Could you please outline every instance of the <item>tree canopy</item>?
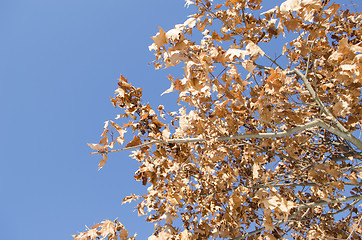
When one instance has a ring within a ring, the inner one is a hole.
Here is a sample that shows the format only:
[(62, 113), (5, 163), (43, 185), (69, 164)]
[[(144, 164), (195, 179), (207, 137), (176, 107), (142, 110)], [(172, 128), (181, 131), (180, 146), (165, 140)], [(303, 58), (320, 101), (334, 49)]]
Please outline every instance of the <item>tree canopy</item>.
[[(340, 5), (324, 0), (288, 0), (271, 9), (262, 9), (262, 0), (186, 0), (186, 5), (196, 11), (184, 22), (167, 31), (160, 27), (149, 49), (155, 53), (155, 69), (183, 66), (183, 76), (168, 76), (171, 85), (164, 93), (177, 94), (178, 109), (169, 109), (164, 105), (156, 106), (142, 101), (142, 89), (134, 86), (121, 74), (111, 103), (121, 111), (115, 120), (106, 121), (100, 142), (89, 146), (102, 156), (99, 167), (103, 167), (112, 152), (131, 150), (130, 157), (140, 162), (134, 178), (147, 187), (147, 193), (141, 196), (133, 195), (124, 198), (124, 202), (137, 201), (138, 215), (147, 215), (147, 221), (155, 223), (155, 230), (148, 240), (165, 239), (284, 239), (362, 239), (362, 218), (360, 202), (362, 198), (362, 143), (360, 139), (362, 119), (361, 89), (362, 83), (362, 14), (342, 9)], [(90, 239), (134, 239), (121, 222), (127, 225), (120, 215), (120, 222), (106, 220), (73, 237), (77, 240)]]

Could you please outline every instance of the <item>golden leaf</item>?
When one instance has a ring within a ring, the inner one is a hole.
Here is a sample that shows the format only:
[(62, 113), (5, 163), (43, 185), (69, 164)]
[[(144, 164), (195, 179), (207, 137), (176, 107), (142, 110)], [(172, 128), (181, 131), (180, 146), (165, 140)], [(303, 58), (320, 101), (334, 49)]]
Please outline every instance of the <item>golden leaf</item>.
[(103, 224), (100, 231), (101, 232), (101, 236), (106, 237), (108, 235), (114, 236), (116, 234), (116, 230), (114, 222), (108, 220), (104, 220), (106, 221), (103, 221)]
[(228, 49), (225, 54), (225, 57), (229, 59), (229, 61), (234, 61), (235, 58), (239, 58), (240, 60), (240, 58), (245, 60), (245, 56), (249, 54), (249, 52), (245, 50), (235, 49)]
[(192, 17), (190, 18), (189, 18), (184, 22), (184, 26), (186, 26), (190, 28), (194, 28), (196, 24), (196, 19)]
[(301, 9), (301, 1), (299, 0), (288, 0), (284, 2), (283, 2), (280, 7), (280, 11), (284, 14), (286, 14), (291, 11), (299, 11), (297, 10)]
[(150, 51), (153, 50), (157, 51), (159, 48), (165, 44), (169, 43), (168, 42), (165, 31), (160, 27), (159, 28), (159, 33), (158, 33), (154, 36), (150, 38), (152, 38), (154, 42), (149, 48)]
[(105, 147), (99, 144), (89, 144), (88, 142), (88, 146), (92, 148), (93, 149), (94, 149), (98, 151), (105, 151)]
[(123, 205), (125, 203), (130, 203), (135, 200), (136, 200), (141, 196), (133, 194), (131, 196), (127, 196), (123, 199), (122, 204)]
[(103, 158), (101, 160), (99, 164), (99, 166), (98, 170), (100, 170), (102, 167), (103, 169), (103, 167), (107, 161), (108, 158), (106, 154), (102, 154)]
[(127, 230), (122, 230), (120, 234), (119, 235), (120, 240), (127, 240), (127, 237), (129, 234)]
[(242, 65), (247, 71), (252, 72), (254, 71), (252, 70), (254, 70), (256, 66), (254, 65), (253, 61), (249, 60), (246, 60), (242, 62)]
[(174, 43), (181, 41), (183, 38), (183, 34), (181, 29), (172, 29), (170, 30), (165, 34), (166, 38), (169, 42)]
[(140, 138), (141, 137), (135, 136), (132, 141), (128, 143), (125, 147), (131, 147), (136, 146), (141, 144), (142, 142)]
[(265, 53), (264, 52), (261, 48), (251, 41), (249, 41), (251, 40), (247, 41), (246, 50), (248, 53), (248, 54), (252, 56), (252, 57), (255, 56), (259, 55), (264, 56)]
[(216, 10), (222, 7), (224, 5), (222, 4), (218, 4), (213, 8)]

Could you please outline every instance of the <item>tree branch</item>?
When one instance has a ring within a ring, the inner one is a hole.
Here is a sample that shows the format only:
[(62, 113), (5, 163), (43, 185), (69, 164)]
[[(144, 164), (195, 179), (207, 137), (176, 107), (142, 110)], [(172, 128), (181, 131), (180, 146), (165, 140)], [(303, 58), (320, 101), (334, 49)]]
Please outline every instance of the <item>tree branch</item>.
[(348, 240), (352, 237), (353, 233), (360, 224), (360, 223), (362, 219), (362, 214), (359, 218), (359, 219), (357, 223), (353, 228), (350, 234), (346, 240)]
[(321, 216), (322, 217), (334, 215), (338, 214), (347, 210), (353, 207), (360, 201), (362, 200), (360, 199), (358, 199), (353, 202), (354, 203), (349, 204), (343, 208), (335, 212), (333, 212), (327, 213)]
[[(315, 120), (311, 121), (303, 125), (300, 125), (296, 127), (289, 129), (288, 130), (274, 133), (253, 133), (225, 136), (216, 138), (217, 141), (235, 140), (242, 139), (257, 138), (261, 139), (266, 138), (276, 138), (285, 137), (293, 134), (303, 130), (322, 125), (320, 124), (321, 120), (317, 119)], [(197, 138), (188, 138), (184, 139), (171, 139), (167, 140), (167, 143), (184, 143), (199, 142), (203, 142), (207, 141), (205, 139)]]
[[(324, 186), (332, 184), (334, 182), (330, 182), (328, 183), (319, 184), (317, 183), (290, 183), (270, 184), (261, 184), (249, 186), (245, 186), (246, 188), (257, 189), (264, 188), (283, 187), (287, 187), (306, 186)], [(340, 182), (344, 185), (357, 186), (362, 186), (362, 182), (357, 183), (349, 182)]]
[(320, 108), (330, 119), (336, 126), (340, 131), (347, 133), (348, 131), (333, 115), (324, 105), (318, 96), (309, 82), (306, 76), (299, 71), (301, 70), (295, 69), (293, 70), (288, 72), (287, 75), (297, 74), (303, 81), (306, 86), (307, 89), (311, 95), (314, 100)]
[(320, 206), (328, 204), (338, 203), (350, 201), (354, 200), (358, 200), (362, 199), (362, 195), (355, 195), (353, 196), (347, 197), (343, 197), (332, 200), (324, 201), (314, 202), (302, 204), (297, 207), (299, 209), (308, 208), (313, 207)]
[(310, 84), (308, 80), (298, 69), (295, 69), (287, 73), (287, 75), (297, 74), (303, 81), (311, 95), (320, 108), (329, 118), (336, 126), (338, 128), (336, 129), (331, 126), (328, 126), (327, 124), (322, 121), (321, 121), (319, 126), (327, 130), (348, 141), (354, 144), (358, 149), (362, 151), (362, 142), (351, 134), (332, 114), (324, 105), (317, 95), (316, 93)]
[[(285, 137), (304, 130), (315, 127), (320, 127), (325, 129), (344, 139), (353, 143), (356, 147), (362, 151), (362, 142), (356, 138), (348, 132), (346, 133), (327, 125), (326, 123), (319, 119), (315, 119), (303, 125), (298, 126), (284, 131), (273, 133), (253, 133), (236, 135), (226, 136), (216, 138), (217, 141), (237, 140), (240, 139), (256, 138), (260, 139), (267, 138), (276, 138)], [(157, 143), (165, 143), (169, 144), (171, 143), (175, 144), (188, 143), (200, 142), (204, 142), (207, 140), (200, 138), (186, 138), (182, 139), (171, 139), (165, 140), (155, 139), (149, 142), (135, 146), (130, 147), (117, 150), (113, 150), (106, 152), (93, 152), (89, 154), (103, 154), (107, 153), (124, 151)]]

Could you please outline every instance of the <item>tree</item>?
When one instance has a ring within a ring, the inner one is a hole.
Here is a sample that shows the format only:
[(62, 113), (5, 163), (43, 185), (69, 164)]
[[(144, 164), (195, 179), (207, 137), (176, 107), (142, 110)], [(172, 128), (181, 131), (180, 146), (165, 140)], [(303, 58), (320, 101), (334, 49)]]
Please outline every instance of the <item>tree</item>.
[[(106, 122), (99, 144), (88, 144), (104, 157), (98, 167), (103, 167), (112, 152), (131, 150), (131, 157), (140, 163), (134, 178), (147, 187), (147, 194), (142, 196), (132, 195), (124, 198), (124, 202), (139, 200), (137, 207), (139, 215), (147, 215), (147, 221), (157, 223), (153, 235), (148, 239), (208, 239), (212, 238), (243, 239), (362, 239), (362, 218), (360, 202), (362, 198), (362, 143), (360, 139), (362, 119), (361, 89), (362, 85), (362, 14), (340, 9), (340, 5), (324, 0), (288, 0), (272, 9), (262, 12), (262, 0), (186, 0), (186, 5), (195, 7), (195, 13), (185, 22), (166, 32), (161, 28), (153, 38), (154, 43), (148, 48), (155, 53), (155, 69), (173, 67), (184, 62), (184, 76), (168, 76), (172, 86), (163, 93), (177, 93), (180, 110), (168, 111), (162, 104), (156, 108), (142, 102), (142, 90), (133, 86), (121, 75), (112, 104), (122, 111), (115, 120)], [(76, 239), (96, 239), (100, 237), (111, 239), (133, 239), (120, 222), (107, 220), (74, 237)], [(127, 130), (132, 139), (123, 147)]]

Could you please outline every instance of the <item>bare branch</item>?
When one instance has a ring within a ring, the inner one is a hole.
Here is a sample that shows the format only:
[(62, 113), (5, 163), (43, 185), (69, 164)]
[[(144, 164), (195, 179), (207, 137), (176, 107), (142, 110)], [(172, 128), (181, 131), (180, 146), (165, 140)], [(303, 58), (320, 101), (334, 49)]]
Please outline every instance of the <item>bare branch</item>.
[(302, 204), (298, 206), (298, 209), (313, 207), (325, 205), (329, 204), (345, 202), (354, 200), (358, 200), (362, 199), (362, 195), (353, 195), (355, 196), (346, 197), (342, 197), (337, 199), (325, 201), (321, 201), (308, 203)]
[[(264, 138), (276, 138), (285, 137), (293, 134), (303, 130), (322, 125), (320, 124), (321, 120), (317, 119), (309, 122), (303, 125), (298, 126), (284, 131), (273, 133), (258, 133), (242, 134), (238, 135), (226, 136), (216, 138), (217, 141), (236, 140), (240, 139), (257, 138), (261, 139)], [(196, 142), (204, 142), (205, 140), (206, 139), (196, 138), (190, 138), (186, 139), (170, 139), (166, 141), (169, 143), (177, 143)]]
[(352, 237), (353, 233), (360, 224), (360, 223), (362, 219), (362, 214), (359, 218), (359, 219), (357, 223), (353, 228), (350, 234), (346, 240), (348, 240)]
[(322, 217), (326, 216), (335, 215), (345, 211), (353, 207), (360, 201), (362, 200), (360, 199), (358, 199), (353, 202), (354, 203), (349, 204), (343, 208), (335, 212), (328, 213), (321, 216)]
[[(255, 133), (226, 136), (216, 138), (217, 141), (237, 140), (240, 139), (256, 138), (260, 139), (267, 138), (276, 138), (285, 137), (304, 130), (315, 127), (319, 127), (323, 128), (352, 143), (359, 149), (362, 151), (362, 142), (358, 139), (348, 132), (346, 133), (327, 125), (326, 123), (319, 119), (314, 120), (302, 125), (284, 131), (273, 133)], [(162, 140), (156, 139), (152, 141), (139, 145), (117, 150), (113, 150), (108, 152), (93, 152), (89, 154), (100, 154), (123, 151), (154, 144), (158, 142), (159, 143), (172, 143), (176, 144), (187, 143), (201, 142), (205, 142), (207, 140), (200, 138), (186, 138), (182, 139), (174, 139)]]
[[(310, 183), (306, 182), (308, 183), (290, 183), (270, 184), (261, 184), (249, 186), (245, 186), (245, 187), (253, 189), (267, 188), (280, 187), (284, 187), (303, 186), (324, 186), (332, 184), (334, 182), (324, 183), (325, 184)], [(356, 186), (362, 186), (362, 183), (343, 182), (340, 182), (345, 185)]]
[(340, 131), (347, 133), (348, 131), (333, 115), (324, 105), (309, 82), (306, 76), (299, 71), (298, 69), (295, 69), (287, 73), (287, 75), (297, 74), (303, 81), (306, 86), (307, 90), (308, 90), (312, 97), (320, 108), (330, 119), (336, 126)]

